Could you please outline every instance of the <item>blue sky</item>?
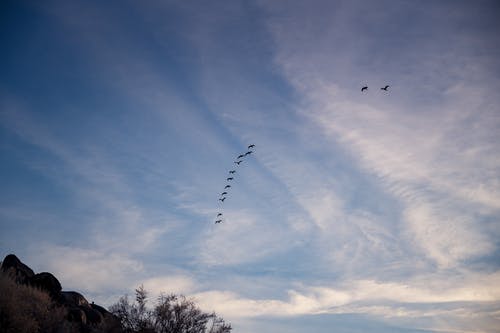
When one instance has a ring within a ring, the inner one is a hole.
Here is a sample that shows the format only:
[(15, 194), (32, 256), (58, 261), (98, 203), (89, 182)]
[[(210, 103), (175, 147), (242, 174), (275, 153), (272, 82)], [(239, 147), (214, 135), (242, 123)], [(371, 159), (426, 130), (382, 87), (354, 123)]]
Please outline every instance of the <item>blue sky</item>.
[[(498, 17), (500, 6), (493, 1), (272, 1), (3, 1), (0, 6), (0, 247), (2, 254), (15, 253), (36, 271), (54, 272), (66, 290), (78, 290), (95, 302), (108, 306), (142, 283), (154, 296), (162, 291), (182, 293), (194, 298), (203, 309), (219, 313), (239, 332), (493, 332), (500, 326), (500, 133), (500, 46)], [(217, 202), (234, 160), (251, 143), (256, 149), (239, 167), (225, 203)], [(214, 225), (216, 213), (223, 211), (223, 223)], [(388, 83), (388, 93), (378, 89)]]

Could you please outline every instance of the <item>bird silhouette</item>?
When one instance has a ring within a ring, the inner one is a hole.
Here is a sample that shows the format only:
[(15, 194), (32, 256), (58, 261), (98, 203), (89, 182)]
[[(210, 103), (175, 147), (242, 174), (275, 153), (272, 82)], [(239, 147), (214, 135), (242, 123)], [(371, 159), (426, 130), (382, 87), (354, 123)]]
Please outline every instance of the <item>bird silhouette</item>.
[(368, 89), (368, 86), (364, 86), (361, 88), (361, 92), (362, 92)]
[(241, 160), (239, 161), (235, 161), (234, 163), (238, 165), (243, 161)]
[(388, 91), (389, 85), (384, 86), (386, 87), (379, 88), (382, 90)]
[(222, 213), (218, 213), (217, 216), (218, 217), (222, 216), (223, 214)]
[(219, 199), (219, 201), (224, 202), (224, 201), (226, 198), (227, 197), (223, 197)]
[(255, 145), (253, 144), (250, 145), (246, 148), (250, 149), (255, 147)]
[(223, 221), (220, 219), (218, 220), (217, 221), (216, 219), (215, 224), (221, 223)]
[(237, 158), (238, 159), (242, 158), (246, 155), (243, 154), (240, 154)]
[(225, 190), (222, 194), (221, 192), (221, 196), (223, 196), (227, 194), (228, 194)]
[(227, 181), (230, 181), (234, 179), (233, 177), (229, 177), (228, 176)]
[(230, 174), (233, 174), (237, 172), (234, 170), (229, 171)]
[(253, 151), (249, 151), (245, 153), (245, 156), (249, 155), (253, 153)]
[(230, 185), (226, 185), (224, 189), (230, 188), (232, 186)]

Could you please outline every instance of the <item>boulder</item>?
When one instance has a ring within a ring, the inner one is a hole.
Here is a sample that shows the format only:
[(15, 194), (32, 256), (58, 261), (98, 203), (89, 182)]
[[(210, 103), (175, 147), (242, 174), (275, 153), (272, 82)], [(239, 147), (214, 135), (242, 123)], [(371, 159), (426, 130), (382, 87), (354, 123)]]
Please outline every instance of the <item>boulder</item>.
[(73, 291), (61, 291), (60, 293), (60, 297), (59, 299), (61, 304), (66, 306), (69, 307), (81, 307), (79, 306), (90, 308), (90, 306), (88, 302), (84, 297), (84, 296), (77, 292)]
[(82, 309), (85, 313), (87, 320), (87, 324), (92, 325), (96, 325), (100, 324), (103, 320), (103, 316), (99, 311), (94, 309), (91, 307), (87, 307), (81, 306), (80, 309)]
[(23, 263), (13, 254), (8, 254), (4, 259), (2, 263), (1, 269), (5, 272), (13, 277), (17, 283), (25, 284), (29, 283), (30, 278), (34, 276), (33, 270)]
[(55, 300), (59, 299), (61, 290), (61, 285), (57, 279), (50, 273), (46, 272), (36, 274), (30, 278), (30, 284), (35, 287), (39, 288), (48, 292), (51, 297)]
[(92, 302), (90, 305), (92, 309), (99, 311), (104, 317), (106, 314), (110, 314), (110, 312), (103, 307), (96, 304)]
[(69, 321), (81, 324), (86, 324), (87, 322), (87, 318), (85, 313), (81, 308), (77, 307), (72, 307), (68, 309), (67, 319), (69, 320)]

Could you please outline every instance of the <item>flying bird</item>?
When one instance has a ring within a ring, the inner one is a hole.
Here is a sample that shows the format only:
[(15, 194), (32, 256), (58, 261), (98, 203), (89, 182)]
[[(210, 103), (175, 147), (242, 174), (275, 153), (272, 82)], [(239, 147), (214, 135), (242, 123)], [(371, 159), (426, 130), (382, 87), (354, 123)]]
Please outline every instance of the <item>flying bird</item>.
[(219, 199), (219, 201), (224, 202), (224, 201), (226, 198), (227, 197), (223, 197)]
[(218, 217), (222, 216), (223, 214), (222, 213), (218, 213), (217, 216)]
[(221, 196), (223, 196), (227, 194), (228, 194), (225, 190), (222, 194), (221, 192)]
[(233, 177), (229, 177), (228, 176), (227, 181), (230, 181), (234, 179)]
[(389, 85), (384, 86), (386, 87), (379, 88), (382, 90), (388, 91)]
[(242, 158), (246, 155), (243, 154), (240, 154), (237, 158), (238, 159)]
[(229, 171), (230, 174), (233, 174), (237, 172), (234, 170)]
[(230, 188), (232, 186), (230, 185), (226, 185), (224, 189)]
[(238, 165), (243, 161), (241, 160), (239, 161), (235, 161), (234, 163)]
[(368, 86), (364, 86), (361, 88), (361, 92), (362, 92), (368, 89)]
[(223, 221), (220, 219), (218, 220), (217, 221), (216, 219), (215, 224), (221, 223)]
[(252, 152), (253, 154), (253, 151), (249, 151), (245, 153), (245, 156), (250, 155)]
[(256, 145), (252, 144), (248, 146), (248, 149), (254, 148), (255, 146)]

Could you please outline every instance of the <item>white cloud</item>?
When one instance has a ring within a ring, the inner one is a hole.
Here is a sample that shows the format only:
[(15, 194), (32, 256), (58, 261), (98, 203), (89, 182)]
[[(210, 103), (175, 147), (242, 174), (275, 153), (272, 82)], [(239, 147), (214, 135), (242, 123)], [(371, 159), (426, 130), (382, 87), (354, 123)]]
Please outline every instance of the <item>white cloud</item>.
[(115, 290), (122, 290), (130, 287), (131, 281), (137, 281), (143, 272), (143, 266), (141, 262), (131, 259), (124, 254), (104, 252), (104, 251), (74, 247), (50, 245), (38, 246), (38, 250), (30, 255), (34, 258), (26, 262), (34, 262), (45, 271), (51, 272), (60, 282), (64, 290), (76, 290), (85, 294), (86, 292), (99, 293), (106, 293)]
[(211, 266), (214, 265), (235, 265), (254, 262), (276, 252), (284, 249), (293, 244), (283, 243), (284, 237), (289, 237), (285, 231), (279, 229), (279, 225), (273, 225), (269, 221), (247, 211), (242, 210), (226, 209), (224, 214), (225, 218), (223, 223), (207, 229), (205, 234), (202, 238), (200, 250), (200, 259), (202, 264)]
[(334, 191), (320, 188), (318, 188), (312, 193), (305, 193), (301, 195), (299, 200), (301, 204), (307, 211), (316, 225), (323, 230), (327, 230), (338, 224), (337, 220), (345, 219), (342, 200), (338, 197)]
[[(464, 303), (468, 303), (472, 308), (461, 316), (473, 316), (475, 309), (480, 309), (481, 304), (491, 304), (498, 309), (498, 300), (500, 296), (500, 274), (498, 273), (484, 275), (472, 274), (458, 279), (438, 281), (439, 276), (428, 276), (422, 279), (415, 279), (406, 283), (396, 282), (380, 282), (372, 280), (364, 280), (344, 281), (334, 288), (329, 286), (304, 287), (299, 290), (289, 290), (287, 300), (269, 299), (252, 299), (244, 298), (233, 292), (223, 291), (210, 291), (197, 293), (193, 295), (204, 309), (217, 311), (230, 317), (287, 316), (310, 315), (325, 313), (335, 314), (348, 313), (360, 313), (388, 317), (425, 317), (434, 315), (451, 314), (462, 309)], [(439, 304), (448, 304), (449, 309), (435, 308)]]
[(437, 262), (440, 266), (445, 267), (453, 266), (462, 260), (488, 254), (494, 251), (494, 246), (490, 239), (484, 234), (478, 231), (474, 222), (469, 216), (461, 216), (457, 214), (453, 214), (451, 210), (441, 209), (441, 211), (436, 211), (441, 207), (426, 203), (417, 203), (413, 202), (408, 204), (404, 214), (404, 218), (407, 223), (408, 230), (410, 237), (414, 239), (416, 246), (421, 248), (424, 253)]
[(192, 293), (196, 289), (197, 285), (195, 281), (191, 277), (184, 275), (169, 275), (165, 276), (161, 276), (147, 279), (143, 282), (144, 289), (155, 296), (165, 293), (185, 294)]

